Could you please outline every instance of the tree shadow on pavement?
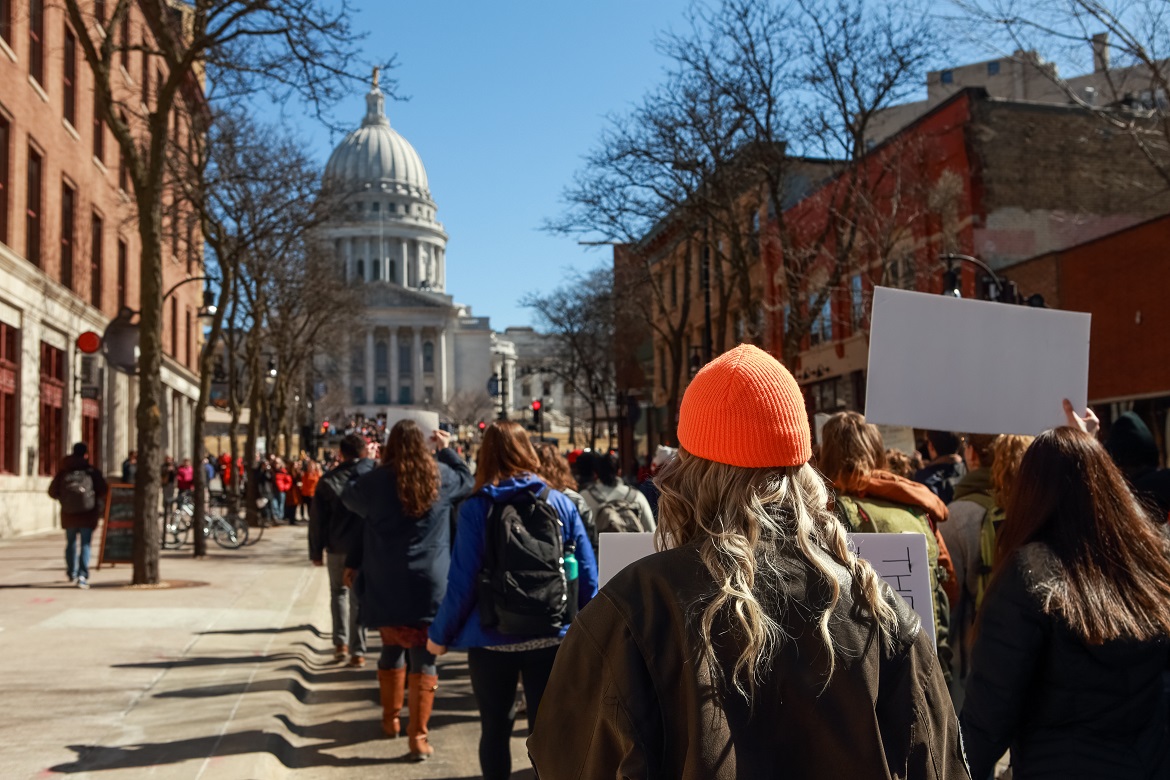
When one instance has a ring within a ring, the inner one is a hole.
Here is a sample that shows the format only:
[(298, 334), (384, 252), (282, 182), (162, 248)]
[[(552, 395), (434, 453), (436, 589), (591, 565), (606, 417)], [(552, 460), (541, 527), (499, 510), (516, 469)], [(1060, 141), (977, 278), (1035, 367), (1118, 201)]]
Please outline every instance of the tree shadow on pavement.
[(257, 664), (300, 660), (299, 656), (293, 653), (282, 652), (268, 655), (219, 656), (198, 656), (166, 661), (114, 664), (111, 668), (124, 669), (171, 669), (223, 665), (229, 665), (255, 663)]
[(303, 704), (330, 704), (360, 702), (378, 703), (378, 691), (376, 687), (352, 689), (309, 689), (297, 680), (290, 678), (274, 679), (196, 687), (157, 693), (153, 698), (189, 698), (193, 699), (240, 695), (245, 693), (286, 692), (290, 693)]
[(301, 624), (301, 625), (278, 628), (273, 627), (250, 629), (237, 629), (200, 632), (200, 635), (240, 635), (263, 634), (279, 634), (303, 632), (313, 633), (317, 638), (324, 639), (329, 638), (331, 635), (310, 624)]
[(268, 752), (289, 769), (313, 767), (361, 767), (394, 763), (392, 759), (358, 757), (342, 758), (326, 752), (355, 746), (379, 738), (380, 730), (376, 722), (369, 728), (361, 728), (361, 723), (349, 724), (350, 728), (343, 728), (343, 722), (321, 724), (322, 733), (328, 732), (330, 741), (306, 746), (294, 746), (282, 735), (254, 730), (190, 739), (114, 747), (75, 745), (67, 746), (78, 755), (75, 761), (51, 767), (49, 771), (66, 774), (115, 769), (145, 768), (181, 763), (189, 760)]

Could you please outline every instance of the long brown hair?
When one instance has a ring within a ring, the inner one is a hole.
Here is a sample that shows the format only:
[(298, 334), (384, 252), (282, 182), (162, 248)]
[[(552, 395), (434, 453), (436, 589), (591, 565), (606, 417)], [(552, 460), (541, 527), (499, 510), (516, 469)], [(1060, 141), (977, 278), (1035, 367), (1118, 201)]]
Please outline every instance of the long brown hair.
[(545, 442), (536, 447), (536, 451), (540, 464), (538, 474), (550, 487), (558, 491), (571, 490), (577, 490), (577, 483), (570, 472), (568, 463), (555, 444)]
[(500, 480), (525, 473), (538, 474), (540, 470), (540, 461), (523, 427), (519, 423), (504, 420), (491, 423), (485, 431), (477, 458), (477, 466), (474, 490), (478, 491), (486, 485), (496, 485)]
[(834, 486), (841, 494), (855, 494), (864, 488), (870, 474), (874, 471), (885, 469), (887, 465), (886, 455), (880, 431), (876, 426), (867, 423), (863, 415), (852, 410), (832, 415), (822, 428), (820, 453), (817, 462), (817, 468)]
[(395, 424), (390, 433), (383, 455), (383, 464), (396, 479), (398, 495), (407, 516), (420, 517), (425, 514), (438, 499), (440, 486), (440, 479), (438, 467), (421, 429), (414, 420), (404, 419)]
[(1044, 612), (1059, 615), (1083, 641), (1093, 645), (1124, 637), (1143, 641), (1170, 634), (1170, 545), (1146, 517), (1122, 475), (1102, 446), (1090, 435), (1065, 426), (1040, 434), (1025, 452), (998, 541), (995, 578), (1000, 577), (1012, 554), (1028, 542), (1041, 541), (1059, 563), (1056, 580), (1040, 584)]

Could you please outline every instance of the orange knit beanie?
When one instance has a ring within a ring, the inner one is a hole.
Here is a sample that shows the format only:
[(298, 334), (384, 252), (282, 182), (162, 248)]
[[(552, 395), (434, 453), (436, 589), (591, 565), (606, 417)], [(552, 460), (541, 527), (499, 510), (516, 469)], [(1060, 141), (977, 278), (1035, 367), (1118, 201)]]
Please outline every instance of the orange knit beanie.
[(678, 431), (679, 443), (691, 454), (712, 461), (747, 468), (783, 467), (804, 464), (811, 458), (811, 434), (803, 397), (792, 374), (771, 355), (752, 345), (741, 345), (718, 357), (702, 369), (688, 386), (681, 403)]

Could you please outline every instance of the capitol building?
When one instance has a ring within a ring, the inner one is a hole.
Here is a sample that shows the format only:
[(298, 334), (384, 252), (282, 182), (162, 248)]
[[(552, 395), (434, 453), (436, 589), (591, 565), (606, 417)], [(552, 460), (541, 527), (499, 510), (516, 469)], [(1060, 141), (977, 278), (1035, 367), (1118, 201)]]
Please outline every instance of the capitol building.
[(447, 233), (439, 220), (423, 163), (415, 148), (392, 127), (385, 111), (385, 100), (376, 71), (361, 126), (349, 133), (331, 155), (323, 175), (326, 189), (343, 200), (339, 214), (324, 225), (320, 233), (348, 281), (365, 289), (364, 331), (353, 334), (346, 359), (341, 361), (340, 376), (327, 384), (342, 382), (348, 402), (345, 415), (372, 418), (394, 406), (444, 411), (458, 395), (467, 398), (484, 395), (493, 373), (503, 378), (505, 397), (510, 397), (515, 355), (513, 346), (492, 331), (488, 318), (473, 316), (470, 307), (455, 302), (445, 291)]

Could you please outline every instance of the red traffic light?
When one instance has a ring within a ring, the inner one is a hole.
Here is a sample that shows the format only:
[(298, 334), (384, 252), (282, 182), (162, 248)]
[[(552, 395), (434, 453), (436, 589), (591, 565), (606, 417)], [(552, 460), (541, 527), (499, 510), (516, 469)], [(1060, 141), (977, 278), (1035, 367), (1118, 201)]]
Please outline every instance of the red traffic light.
[(533, 411), (538, 411), (542, 408), (542, 403), (540, 399), (536, 399), (531, 402), (531, 407)]
[(486, 422), (482, 420), (478, 422), (478, 428), (481, 432), (485, 430), (487, 426)]

